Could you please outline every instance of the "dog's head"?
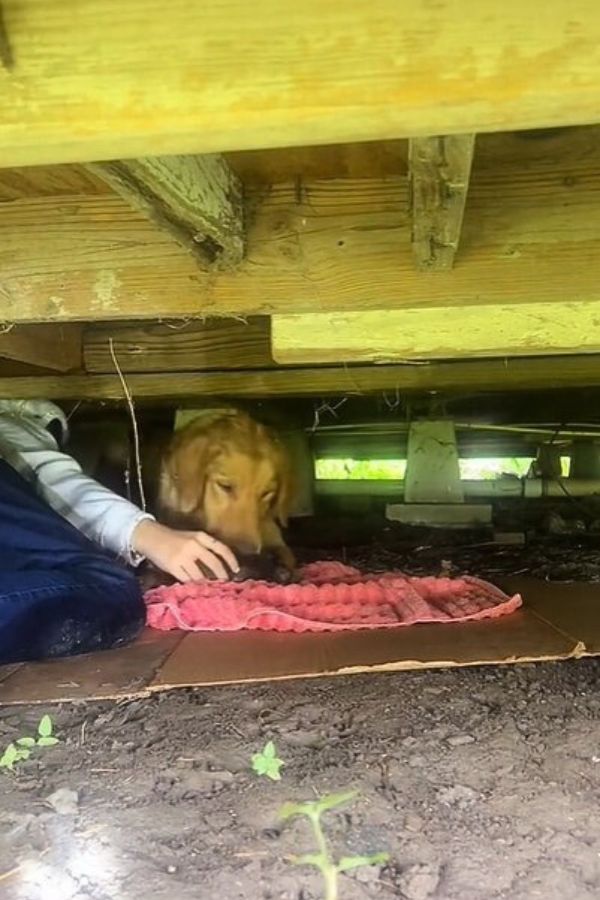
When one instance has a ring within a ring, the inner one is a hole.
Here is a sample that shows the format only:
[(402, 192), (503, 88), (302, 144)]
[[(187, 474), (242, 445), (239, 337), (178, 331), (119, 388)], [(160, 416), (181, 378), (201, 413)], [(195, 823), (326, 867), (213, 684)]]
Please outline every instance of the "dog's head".
[(163, 461), (160, 490), (160, 504), (164, 518), (202, 528), (233, 548), (244, 553), (258, 553), (267, 545), (274, 523), (286, 525), (293, 497), (292, 475), (286, 452), (276, 437), (267, 429), (244, 414), (221, 416), (208, 424), (202, 420), (194, 421), (177, 433)]

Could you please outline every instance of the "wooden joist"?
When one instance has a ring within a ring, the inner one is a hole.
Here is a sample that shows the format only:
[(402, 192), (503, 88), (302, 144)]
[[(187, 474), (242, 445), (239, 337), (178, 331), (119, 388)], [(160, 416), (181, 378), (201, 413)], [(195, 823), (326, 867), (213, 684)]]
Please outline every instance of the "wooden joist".
[(158, 323), (139, 323), (125, 324), (111, 323), (88, 326), (84, 339), (84, 366), (88, 373), (114, 373), (115, 368), (110, 349), (111, 338), (119, 365), (123, 372), (197, 371), (202, 370), (267, 368), (273, 365), (270, 349), (270, 331), (268, 318), (254, 318), (247, 321), (231, 319), (214, 319), (205, 323), (197, 321), (177, 321)]
[(8, 70), (12, 69), (14, 61), (12, 50), (4, 22), (4, 15), (2, 5), (0, 1), (0, 65), (5, 67)]
[(452, 267), (459, 242), (471, 171), (475, 139), (475, 134), (414, 138), (409, 143), (409, 193), (412, 216), (412, 231), (411, 240), (417, 268), (427, 270), (444, 270)]
[(350, 362), (399, 362), (407, 360), (446, 359), (590, 353), (600, 353), (600, 300), (567, 302), (476, 305), (457, 308), (442, 307), (418, 309), (274, 316), (272, 322), (272, 350), (275, 361), (281, 364), (316, 364)]
[(82, 327), (75, 323), (64, 324), (57, 326), (35, 325), (10, 327), (0, 325), (0, 359), (9, 360), (59, 372), (72, 372), (82, 369)]
[[(582, 355), (559, 358), (553, 357), (430, 363), (422, 366), (400, 365), (306, 368), (275, 368), (267, 370), (140, 374), (131, 374), (126, 378), (134, 398), (153, 400), (181, 400), (208, 397), (246, 398), (357, 395), (380, 391), (425, 392), (434, 390), (479, 392), (484, 391), (513, 391), (563, 387), (587, 387), (600, 386), (600, 356)], [(0, 398), (46, 397), (53, 399), (123, 400), (122, 386), (117, 375), (52, 376), (0, 378)]]
[(214, 154), (192, 156), (155, 157), (94, 163), (89, 165), (91, 171), (104, 180), (132, 206), (146, 215), (157, 225), (166, 231), (202, 265), (236, 266), (243, 259), (245, 242), (241, 183), (222, 156)]
[(440, 0), (433, 11), (429, 0), (400, 4), (395, 0), (283, 3), (278, 0), (228, 0), (206, 5), (174, 0), (166, 6), (162, 0), (63, 0), (49, 4), (33, 0), (3, 0), (6, 30), (14, 64), (12, 70), (0, 69), (0, 164), (6, 166), (178, 154), (414, 136), (556, 126), (599, 121), (600, 17), (596, 0), (553, 0), (533, 22), (531, 6), (521, 0)]
[(265, 198), (260, 190), (248, 196), (253, 210), (246, 257), (236, 272), (202, 272), (186, 252), (116, 195), (53, 197), (23, 198), (4, 204), (0, 221), (0, 321), (13, 322), (221, 316), (236, 316), (454, 306), (600, 300), (600, 174), (594, 153), (567, 158), (560, 169), (535, 163), (524, 174), (517, 163), (503, 169), (473, 170), (461, 238), (460, 263), (430, 278), (415, 269), (411, 250), (406, 178), (399, 177), (307, 181), (298, 192), (296, 184), (275, 185)]

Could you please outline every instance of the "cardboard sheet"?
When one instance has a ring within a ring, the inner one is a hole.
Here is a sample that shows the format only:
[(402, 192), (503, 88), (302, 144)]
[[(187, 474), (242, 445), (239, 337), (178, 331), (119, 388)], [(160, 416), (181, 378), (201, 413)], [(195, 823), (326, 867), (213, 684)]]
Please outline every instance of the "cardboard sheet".
[(551, 584), (531, 579), (503, 579), (498, 585), (507, 592), (523, 594), (524, 608), (506, 618), (472, 623), (419, 625), (392, 630), (320, 634), (275, 634), (262, 632), (216, 633), (161, 633), (147, 630), (133, 645), (116, 650), (63, 660), (0, 668), (0, 704), (39, 703), (75, 699), (100, 699), (142, 696), (171, 688), (330, 675), (486, 664), (507, 664), (528, 661), (563, 659), (600, 654), (600, 584)]

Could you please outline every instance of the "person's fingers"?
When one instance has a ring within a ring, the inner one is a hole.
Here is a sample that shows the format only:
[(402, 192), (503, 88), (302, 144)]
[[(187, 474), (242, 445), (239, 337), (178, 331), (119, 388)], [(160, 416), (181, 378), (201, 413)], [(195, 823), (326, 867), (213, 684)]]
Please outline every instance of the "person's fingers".
[(180, 583), (185, 583), (191, 580), (181, 565), (177, 565), (172, 567), (170, 574), (177, 579)]
[(187, 559), (182, 565), (182, 569), (186, 581), (197, 582), (205, 581), (206, 579), (201, 570), (193, 559)]
[(229, 547), (210, 535), (203, 532), (199, 532), (194, 535), (195, 540), (203, 547), (206, 548), (224, 560), (232, 572), (239, 572), (239, 564), (235, 556)]
[(228, 580), (229, 575), (222, 560), (211, 550), (205, 547), (199, 546), (194, 552), (195, 558), (208, 568), (219, 580)]

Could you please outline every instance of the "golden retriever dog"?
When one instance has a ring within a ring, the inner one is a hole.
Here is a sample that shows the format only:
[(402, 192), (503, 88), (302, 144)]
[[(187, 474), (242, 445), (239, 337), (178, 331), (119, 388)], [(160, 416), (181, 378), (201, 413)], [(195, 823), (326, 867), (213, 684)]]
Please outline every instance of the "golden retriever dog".
[(281, 527), (286, 525), (294, 495), (292, 472), (287, 453), (275, 434), (243, 412), (235, 411), (199, 417), (177, 431), (162, 458), (158, 498), (158, 508), (160, 520), (175, 527), (198, 528), (206, 531), (232, 548), (239, 555), (256, 557), (269, 552), (290, 572), (295, 568), (294, 556), (283, 540)]

